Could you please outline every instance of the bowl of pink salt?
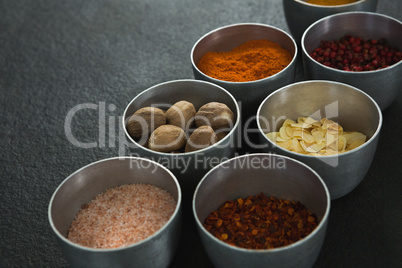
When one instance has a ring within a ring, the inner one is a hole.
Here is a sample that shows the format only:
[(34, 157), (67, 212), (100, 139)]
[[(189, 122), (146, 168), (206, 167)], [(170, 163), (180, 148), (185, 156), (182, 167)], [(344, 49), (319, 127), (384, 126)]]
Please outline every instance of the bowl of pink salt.
[(170, 171), (161, 165), (148, 159), (132, 157), (115, 157), (94, 162), (74, 172), (61, 183), (54, 193), (50, 201), (48, 212), (50, 225), (55, 234), (61, 250), (68, 263), (73, 267), (168, 267), (175, 253), (179, 239), (181, 220), (181, 192), (178, 181)]

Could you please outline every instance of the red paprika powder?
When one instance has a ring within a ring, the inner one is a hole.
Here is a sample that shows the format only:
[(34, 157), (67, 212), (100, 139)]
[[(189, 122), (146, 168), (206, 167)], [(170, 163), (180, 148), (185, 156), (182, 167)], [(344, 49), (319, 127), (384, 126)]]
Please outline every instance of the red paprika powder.
[(197, 65), (198, 68), (205, 74), (216, 79), (234, 82), (244, 82), (257, 80), (265, 78), (275, 74), (279, 72), (287, 66), (292, 60), (292, 56), (289, 51), (281, 47), (278, 43), (264, 39), (259, 40), (253, 40), (246, 42), (230, 51), (224, 52), (208, 52), (204, 54)]

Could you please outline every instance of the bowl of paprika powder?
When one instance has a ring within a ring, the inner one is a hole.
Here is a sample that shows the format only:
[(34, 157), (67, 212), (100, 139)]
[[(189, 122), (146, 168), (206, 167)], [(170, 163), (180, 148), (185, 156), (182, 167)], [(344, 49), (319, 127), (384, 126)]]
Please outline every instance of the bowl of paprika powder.
[(330, 209), (330, 203), (329, 192), (324, 182), (316, 172), (306, 165), (298, 161), (285, 156), (262, 153), (239, 156), (225, 161), (208, 172), (199, 183), (193, 197), (193, 211), (200, 237), (206, 251), (215, 267), (312, 267), (321, 250), (325, 237)]
[(191, 61), (195, 79), (212, 82), (228, 90), (241, 105), (241, 113), (244, 121), (256, 115), (256, 109), (263, 98), (275, 90), (294, 81), (296, 73), (296, 61), (298, 50), (294, 39), (286, 32), (278, 28), (268, 25), (256, 23), (239, 23), (225, 26), (215, 29), (201, 37), (194, 45), (191, 52)]

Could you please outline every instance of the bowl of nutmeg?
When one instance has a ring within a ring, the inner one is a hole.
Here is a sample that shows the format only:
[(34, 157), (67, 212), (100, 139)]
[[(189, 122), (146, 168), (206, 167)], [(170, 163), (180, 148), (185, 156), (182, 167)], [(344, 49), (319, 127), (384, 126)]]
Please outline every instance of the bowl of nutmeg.
[(371, 96), (384, 111), (389, 106), (401, 92), (402, 78), (402, 38), (402, 23), (396, 19), (379, 13), (363, 12), (346, 12), (325, 17), (312, 24), (304, 33), (301, 42), (304, 68), (307, 79), (330, 80), (345, 83), (357, 87)]
[(234, 97), (223, 88), (210, 82), (187, 79), (164, 82), (145, 90), (134, 98), (125, 109), (122, 122), (125, 133), (129, 141), (128, 145), (132, 156), (140, 156), (149, 158), (165, 166), (175, 174), (179, 181), (184, 193), (192, 194), (198, 182), (208, 170), (222, 161), (234, 156), (236, 147), (238, 127), (240, 118), (238, 105)]

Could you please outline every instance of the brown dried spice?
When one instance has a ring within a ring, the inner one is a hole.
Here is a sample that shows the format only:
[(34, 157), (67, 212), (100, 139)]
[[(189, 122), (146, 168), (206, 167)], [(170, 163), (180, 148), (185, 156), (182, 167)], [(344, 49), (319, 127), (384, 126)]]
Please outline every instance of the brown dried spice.
[(293, 243), (303, 238), (312, 232), (318, 226), (318, 220), (316, 215), (307, 210), (305, 206), (298, 201), (291, 201), (278, 198), (272, 196), (268, 197), (263, 192), (257, 195), (225, 202), (218, 210), (211, 212), (204, 222), (204, 227), (212, 234), (219, 239), (234, 246), (251, 249), (270, 249), (285, 246)]

